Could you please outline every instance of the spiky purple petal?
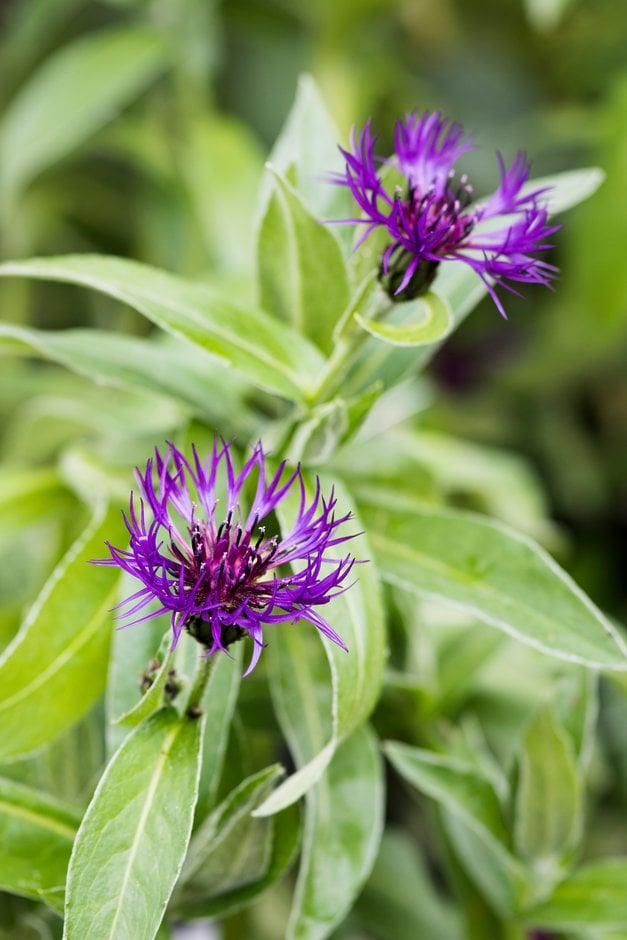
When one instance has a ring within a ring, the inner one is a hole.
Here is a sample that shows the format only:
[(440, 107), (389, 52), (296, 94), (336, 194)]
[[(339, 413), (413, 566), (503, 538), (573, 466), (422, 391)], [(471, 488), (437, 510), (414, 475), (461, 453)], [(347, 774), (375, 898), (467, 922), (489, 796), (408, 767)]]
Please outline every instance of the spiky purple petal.
[[(263, 626), (306, 619), (331, 640), (346, 649), (343, 641), (316, 609), (327, 604), (351, 585), (346, 581), (356, 561), (350, 554), (337, 559), (331, 549), (355, 536), (339, 532), (351, 514), (336, 516), (336, 499), (333, 490), (327, 500), (322, 494), (319, 479), (310, 499), (299, 467), (290, 473), (283, 462), (269, 479), (266, 470), (266, 456), (259, 442), (240, 472), (236, 473), (228, 444), (215, 438), (210, 456), (203, 463), (194, 447), (190, 461), (171, 443), (163, 456), (157, 448), (143, 471), (136, 469), (139, 497), (131, 493), (128, 513), (123, 516), (131, 540), (126, 550), (107, 544), (111, 557), (95, 561), (99, 564), (117, 566), (138, 580), (142, 586), (119, 605), (125, 618), (133, 618), (125, 627), (170, 612), (174, 648), (184, 628), (206, 647), (208, 656), (246, 634), (253, 640), (252, 658), (246, 674), (254, 668), (264, 647)], [(296, 520), (287, 532), (269, 537), (264, 523), (267, 518), (274, 529), (273, 513), (296, 486), (299, 499)], [(252, 479), (254, 490), (249, 512), (243, 515), (244, 491)], [(143, 612), (156, 601), (159, 609)]]
[[(544, 189), (528, 188), (529, 165), (524, 153), (518, 152), (509, 168), (497, 153), (501, 181), (494, 193), (481, 203), (471, 206), (472, 188), (465, 176), (456, 177), (455, 162), (474, 146), (459, 124), (448, 122), (440, 112), (425, 112), (420, 116), (414, 113), (396, 123), (394, 135), (395, 153), (389, 160), (375, 156), (376, 139), (369, 120), (361, 132), (352, 131), (350, 150), (340, 149), (345, 159), (345, 172), (332, 177), (331, 182), (348, 188), (362, 214), (356, 219), (333, 220), (365, 226), (357, 242), (357, 247), (377, 228), (386, 228), (391, 240), (381, 257), (380, 276), (389, 294), (397, 299), (408, 299), (425, 291), (431, 283), (441, 261), (458, 260), (470, 266), (485, 283), (500, 312), (505, 315), (495, 289), (499, 285), (516, 294), (510, 282), (537, 283), (549, 286), (558, 273), (557, 268), (535, 256), (553, 247), (547, 240), (560, 227), (549, 224)], [(406, 189), (388, 193), (384, 187), (380, 164), (386, 164), (399, 170), (406, 182)]]

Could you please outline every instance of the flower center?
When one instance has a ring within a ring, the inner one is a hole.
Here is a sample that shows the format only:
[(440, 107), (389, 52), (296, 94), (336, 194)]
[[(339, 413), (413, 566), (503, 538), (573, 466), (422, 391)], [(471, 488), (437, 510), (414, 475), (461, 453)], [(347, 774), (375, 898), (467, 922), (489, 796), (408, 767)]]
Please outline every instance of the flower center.
[(416, 186), (410, 185), (404, 198), (397, 194), (393, 212), (394, 227), (399, 234), (398, 240), (383, 254), (379, 275), (383, 287), (394, 300), (410, 300), (426, 292), (434, 280), (440, 261), (457, 248), (473, 229), (476, 221), (475, 215), (464, 211), (472, 199), (472, 188), (465, 175), (461, 177), (458, 184), (454, 186), (454, 171), (451, 171), (443, 191), (434, 182), (423, 194)]
[[(264, 526), (259, 526), (257, 516), (249, 528), (243, 529), (239, 523), (234, 523), (232, 510), (231, 509), (213, 537), (208, 524), (196, 521), (188, 530), (192, 549), (186, 553), (172, 541), (170, 546), (172, 553), (183, 568), (184, 585), (186, 592), (193, 592), (196, 604), (201, 606), (207, 600), (226, 611), (236, 610), (245, 601), (255, 597), (254, 583), (265, 573), (275, 557), (278, 547), (278, 535), (266, 540)], [(255, 529), (257, 537), (253, 543)]]

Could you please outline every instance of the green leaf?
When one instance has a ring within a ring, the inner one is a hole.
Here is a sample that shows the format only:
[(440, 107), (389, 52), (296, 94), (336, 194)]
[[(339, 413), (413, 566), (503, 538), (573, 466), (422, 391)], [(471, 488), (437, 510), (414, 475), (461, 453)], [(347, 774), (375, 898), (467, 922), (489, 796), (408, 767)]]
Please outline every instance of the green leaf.
[(288, 398), (302, 399), (320, 369), (324, 360), (312, 345), (285, 325), (280, 326), (263, 311), (238, 306), (206, 286), (181, 279), (149, 266), (119, 258), (94, 255), (72, 255), (64, 257), (34, 259), (0, 264), (0, 276), (21, 276), (71, 283), (92, 288), (126, 303), (167, 332), (186, 340), (223, 360), (258, 386)]
[(490, 783), (469, 764), (458, 759), (401, 743), (390, 741), (385, 744), (384, 751), (394, 767), (413, 786), (462, 817), (486, 840), (495, 841), (505, 848), (508, 837), (498, 799)]
[(182, 866), (190, 837), (199, 776), (203, 721), (179, 717), (175, 710), (167, 708), (152, 715), (126, 739), (107, 767), (79, 829), (71, 859), (67, 887), (65, 940), (115, 940), (124, 936), (137, 940), (152, 940), (160, 925), (166, 905)]
[(336, 751), (325, 775), (307, 795), (306, 817), (301, 863), (287, 935), (288, 940), (320, 940), (328, 936), (352, 906), (372, 868), (377, 854), (383, 825), (384, 803), (383, 775), (376, 738), (366, 726), (362, 726), (340, 745)]
[(190, 208), (195, 213), (210, 256), (219, 271), (236, 274), (247, 274), (254, 252), (254, 228), (252, 221), (259, 183), (262, 174), (263, 158), (256, 140), (243, 124), (229, 117), (214, 113), (195, 115), (189, 130), (189, 135), (177, 150), (177, 164), (189, 195)]
[(542, 195), (541, 200), (545, 200), (551, 216), (559, 214), (572, 208), (584, 201), (594, 194), (605, 179), (605, 174), (602, 169), (594, 167), (572, 170), (531, 180), (523, 187), (521, 194), (539, 189), (547, 188), (549, 191)]
[(584, 866), (557, 887), (549, 900), (525, 912), (524, 917), (526, 922), (535, 926), (562, 929), (580, 929), (586, 926), (605, 928), (623, 928), (627, 920), (627, 893), (624, 888), (627, 883), (627, 858), (616, 858), (597, 861)]
[(181, 875), (182, 888), (176, 895), (175, 906), (196, 911), (223, 895), (260, 880), (267, 873), (271, 851), (274, 820), (254, 818), (251, 813), (267, 795), (283, 772), (281, 765), (274, 765), (246, 779), (208, 816), (194, 834)]
[(210, 676), (201, 704), (205, 715), (206, 727), (203, 744), (202, 768), (199, 784), (199, 792), (196, 810), (196, 819), (201, 819), (213, 805), (229, 737), (231, 722), (237, 701), (242, 671), (243, 644), (237, 644), (229, 656), (215, 654)]
[(582, 789), (577, 770), (576, 760), (572, 743), (565, 731), (558, 724), (550, 707), (545, 705), (538, 710), (526, 732), (519, 757), (520, 773), (517, 791), (514, 830), (515, 846), (519, 854), (531, 863), (541, 877), (546, 895), (551, 889), (550, 879), (556, 877), (560, 864), (565, 861), (580, 837), (582, 826)]
[(0, 183), (4, 196), (23, 187), (37, 174), (72, 151), (110, 120), (137, 95), (167, 62), (167, 50), (162, 37), (146, 29), (125, 27), (99, 33), (70, 43), (45, 62), (18, 93), (11, 103), (0, 128)]
[(80, 718), (104, 690), (112, 627), (110, 611), (116, 601), (119, 572), (113, 568), (88, 566), (88, 561), (103, 555), (105, 537), (113, 538), (121, 525), (120, 514), (98, 512), (87, 529), (54, 571), (22, 625), (18, 634), (0, 658), (0, 760), (7, 761), (33, 752)]
[(0, 778), (0, 838), (2, 845), (0, 856), (0, 886), (2, 890), (39, 899), (40, 893), (59, 888), (63, 891), (72, 846), (80, 820), (80, 814), (72, 808), (40, 792), (12, 781)]
[[(292, 167), (295, 175), (295, 188), (315, 218), (346, 218), (349, 213), (342, 208), (350, 204), (350, 200), (340, 187), (329, 184), (325, 178), (327, 174), (342, 169), (343, 159), (338, 149), (339, 135), (333, 124), (312, 76), (302, 75), (299, 80), (295, 101), (282, 130), (269, 157), (269, 163), (281, 173), (286, 175)], [(270, 180), (266, 177), (262, 184), (261, 199), (261, 217), (265, 212), (266, 205), (272, 188)]]
[(475, 444), (445, 434), (421, 429), (417, 432), (395, 429), (388, 435), (386, 443), (387, 460), (397, 462), (399, 476), (404, 468), (426, 469), (431, 473), (448, 496), (469, 500), (487, 514), (497, 518), (532, 536), (545, 536), (552, 531), (547, 519), (547, 507), (540, 480), (536, 478), (529, 464), (520, 456), (502, 449)]
[(384, 579), (420, 596), (425, 596), (459, 608), (548, 654), (597, 668), (627, 669), (626, 644), (611, 624), (546, 552), (526, 537), (481, 516), (435, 508), (426, 508), (400, 514), (370, 510), (364, 513), (379, 566)]
[(236, 889), (220, 897), (214, 902), (203, 906), (202, 914), (208, 916), (216, 915), (223, 916), (246, 907), (282, 877), (291, 865), (298, 849), (300, 840), (300, 822), (297, 807), (292, 806), (270, 819), (273, 831), (266, 871), (264, 875), (256, 881)]
[(258, 271), (261, 306), (293, 325), (297, 330), (310, 338), (326, 354), (331, 353), (333, 331), (349, 300), (348, 274), (340, 246), (332, 232), (309, 212), (298, 194), (281, 175), (274, 172), (275, 185), (260, 227), (258, 246)]
[(202, 350), (171, 337), (145, 338), (125, 336), (109, 331), (90, 329), (72, 329), (53, 331), (41, 331), (5, 323), (0, 325), (0, 348), (31, 352), (57, 363), (94, 381), (165, 395), (189, 406), (197, 413), (210, 418), (217, 426), (234, 419), (234, 412), (243, 411), (242, 429), (249, 429), (252, 419), (240, 399), (240, 392), (230, 372)]
[[(380, 322), (363, 318), (360, 314), (355, 313), (354, 317), (361, 327), (375, 337), (395, 346), (408, 347), (427, 345), (440, 341), (451, 331), (454, 322), (451, 311), (445, 299), (434, 292), (430, 291), (423, 296), (400, 306), (394, 313), (402, 313), (403, 322), (399, 324)], [(419, 314), (418, 321), (413, 320)]]
[(397, 771), (413, 786), (436, 801), (442, 809), (447, 831), (471, 876), (486, 892), (500, 909), (509, 910), (523, 891), (525, 873), (508, 850), (508, 835), (498, 799), (490, 783), (469, 764), (458, 759), (396, 742), (386, 742), (384, 751)]
[[(292, 630), (285, 630), (270, 647), (268, 654), (272, 676), (272, 694), (279, 721), (300, 769), (278, 787), (256, 813), (262, 815), (274, 813), (298, 799), (318, 780), (331, 759), (337, 745), (367, 718), (378, 699), (385, 661), (385, 644), (382, 602), (377, 574), (372, 563), (358, 565), (358, 578), (348, 591), (337, 597), (325, 607), (325, 617), (348, 645), (349, 653), (322, 637), (328, 667), (320, 648), (319, 639), (304, 621)], [(351, 542), (350, 550), (358, 558), (371, 558), (370, 550), (363, 535)], [(335, 484), (338, 504), (342, 512), (352, 509), (348, 491)], [(357, 516), (353, 514), (354, 531), (360, 531), (362, 527)], [(338, 556), (345, 554), (347, 548), (338, 545)], [(332, 689), (329, 685), (328, 665), (331, 670)], [(330, 483), (323, 481), (323, 487), (330, 491)]]

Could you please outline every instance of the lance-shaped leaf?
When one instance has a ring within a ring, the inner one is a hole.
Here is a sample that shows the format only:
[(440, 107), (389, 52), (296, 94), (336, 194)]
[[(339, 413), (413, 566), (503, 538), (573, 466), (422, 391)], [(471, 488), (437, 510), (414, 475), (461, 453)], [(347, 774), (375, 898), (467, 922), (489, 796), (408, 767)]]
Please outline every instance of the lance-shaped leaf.
[(372, 868), (378, 850), (383, 824), (384, 796), (382, 768), (376, 738), (367, 726), (361, 726), (337, 748), (326, 773), (307, 795), (306, 812), (301, 863), (287, 935), (288, 940), (324, 940), (344, 917), (353, 904)]
[(305, 334), (327, 354), (333, 350), (332, 334), (349, 300), (348, 274), (340, 246), (330, 229), (312, 216), (293, 187), (279, 173), (274, 173), (275, 184), (259, 231), (258, 250), (258, 270), (260, 305), (292, 325), (301, 333)]
[(525, 873), (510, 852), (508, 846), (508, 835), (498, 799), (490, 782), (468, 763), (455, 758), (396, 742), (387, 742), (384, 751), (396, 770), (413, 786), (440, 804), (447, 832), (470, 875), (484, 890), (498, 908), (506, 911), (511, 910), (524, 891)]
[(208, 417), (218, 425), (235, 421), (244, 434), (251, 431), (253, 419), (241, 399), (242, 382), (203, 351), (171, 337), (144, 338), (120, 335), (111, 331), (91, 329), (73, 329), (49, 331), (31, 329), (8, 323), (0, 323), (0, 349), (35, 354), (64, 366), (92, 380), (126, 388), (165, 395), (189, 406), (197, 413)]
[(282, 772), (280, 765), (274, 765), (249, 777), (236, 787), (204, 821), (194, 834), (173, 902), (174, 909), (185, 917), (222, 916), (246, 906), (282, 875), (292, 861), (298, 845), (300, 829), (297, 809), (293, 806), (273, 817), (260, 819), (253, 816), (252, 811), (263, 800)]
[[(349, 214), (344, 209), (349, 203), (346, 193), (339, 187), (328, 184), (324, 176), (342, 168), (343, 160), (338, 149), (339, 135), (333, 124), (318, 90), (311, 76), (303, 74), (299, 80), (295, 101), (268, 160), (280, 173), (287, 174), (292, 167), (297, 190), (306, 205), (317, 219), (344, 218)], [(263, 216), (272, 187), (270, 179), (266, 176), (262, 183), (260, 205)]]
[(99, 784), (79, 830), (70, 862), (66, 903), (65, 940), (115, 940), (124, 936), (137, 940), (151, 940), (157, 933), (166, 905), (182, 866), (190, 837), (197, 792), (202, 740), (202, 719), (180, 718), (175, 709), (167, 708), (152, 715), (125, 740), (112, 759)]
[(0, 886), (2, 890), (39, 899), (41, 894), (56, 889), (63, 890), (72, 846), (80, 820), (80, 815), (75, 809), (40, 792), (10, 780), (0, 778), (0, 839), (2, 846), (0, 857)]
[(0, 760), (5, 761), (32, 753), (80, 718), (104, 690), (112, 626), (111, 609), (116, 601), (119, 573), (113, 569), (88, 567), (88, 562), (102, 553), (104, 539), (122, 528), (119, 512), (97, 512), (91, 524), (54, 571), (22, 625), (18, 634), (0, 658)]
[(181, 875), (181, 881), (185, 886), (181, 897), (204, 895), (210, 898), (257, 879), (267, 866), (271, 837), (271, 828), (266, 821), (253, 818), (250, 813), (284, 773), (280, 765), (274, 765), (250, 777), (237, 787), (222, 804), (207, 817), (195, 833)]
[(520, 773), (516, 798), (516, 812), (514, 830), (516, 848), (521, 856), (533, 864), (550, 890), (550, 879), (557, 876), (559, 865), (574, 847), (581, 833), (582, 815), (581, 782), (579, 778), (573, 745), (568, 735), (558, 724), (550, 707), (545, 704), (536, 714), (526, 732), (519, 757)]
[[(318, 780), (331, 759), (337, 745), (367, 718), (378, 698), (385, 660), (385, 644), (382, 603), (377, 573), (373, 563), (357, 564), (355, 584), (325, 607), (325, 616), (347, 645), (349, 653), (323, 638), (328, 664), (315, 637), (310, 637), (303, 631), (286, 631), (279, 642), (272, 643), (268, 651), (272, 672), (272, 693), (278, 717), (299, 769), (280, 786), (256, 812), (260, 815), (276, 812), (298, 799)], [(372, 557), (364, 535), (351, 542), (351, 550), (360, 560)], [(347, 490), (335, 485), (339, 504), (343, 511), (352, 507)], [(362, 529), (357, 515), (352, 521), (356, 531)]]
[(69, 256), (9, 262), (0, 265), (0, 276), (21, 276), (70, 283), (92, 288), (126, 303), (167, 332), (189, 341), (227, 363), (256, 385), (290, 399), (303, 397), (323, 364), (323, 358), (311, 343), (284, 324), (280, 325), (263, 311), (237, 305), (209, 287), (182, 279), (146, 265), (120, 258), (92, 255)]
[(531, 540), (500, 524), (477, 515), (432, 508), (401, 513), (380, 513), (371, 509), (364, 513), (378, 564), (384, 579), (413, 593), (455, 606), (542, 651), (566, 660), (598, 668), (627, 669), (627, 649), (623, 640), (611, 624), (552, 558)]

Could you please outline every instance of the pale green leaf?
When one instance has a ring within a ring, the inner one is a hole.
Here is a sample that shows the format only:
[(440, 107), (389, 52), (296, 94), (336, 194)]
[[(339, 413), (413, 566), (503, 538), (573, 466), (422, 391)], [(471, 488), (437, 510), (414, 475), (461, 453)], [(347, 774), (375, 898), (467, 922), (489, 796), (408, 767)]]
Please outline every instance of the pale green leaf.
[(505, 848), (508, 837), (498, 799), (490, 783), (469, 764), (458, 759), (390, 740), (384, 747), (385, 753), (397, 771), (413, 786), (462, 817), (486, 840), (495, 841)]
[(214, 113), (195, 115), (186, 138), (177, 153), (177, 164), (189, 195), (190, 207), (196, 216), (210, 256), (219, 271), (234, 274), (246, 274), (254, 256), (254, 208), (263, 166), (263, 159), (258, 143), (245, 125), (233, 118)]
[(236, 644), (228, 656), (219, 654), (215, 654), (207, 687), (201, 703), (205, 715), (206, 727), (203, 744), (202, 764), (196, 813), (196, 819), (201, 819), (213, 805), (229, 737), (231, 722), (237, 701), (242, 671), (243, 644)]
[(258, 270), (261, 306), (290, 323), (301, 333), (309, 337), (325, 353), (330, 353), (333, 347), (332, 334), (349, 300), (348, 274), (339, 244), (329, 228), (311, 214), (296, 191), (278, 172), (273, 173), (275, 185), (260, 229), (258, 245)]
[(320, 940), (328, 936), (349, 910), (369, 874), (377, 854), (383, 825), (384, 805), (383, 773), (376, 738), (367, 726), (362, 726), (338, 747), (325, 775), (307, 795), (306, 814), (301, 863), (287, 935), (288, 940)]
[(18, 634), (0, 658), (0, 760), (4, 761), (32, 753), (80, 718), (104, 690), (112, 626), (111, 608), (115, 605), (120, 574), (116, 568), (90, 567), (89, 561), (105, 554), (104, 538), (115, 536), (121, 524), (119, 511), (105, 515), (99, 511), (87, 529), (54, 571), (22, 625)]
[(446, 299), (431, 291), (421, 297), (402, 305), (395, 313), (402, 314), (402, 323), (391, 323), (365, 319), (359, 314), (355, 312), (354, 317), (361, 327), (376, 338), (395, 346), (408, 347), (428, 345), (442, 340), (451, 331), (453, 324), (452, 314)]
[(263, 311), (239, 306), (207, 286), (182, 279), (146, 265), (120, 258), (92, 255), (72, 255), (64, 257), (33, 259), (0, 264), (0, 276), (19, 276), (66, 282), (89, 287), (113, 297), (131, 306), (165, 331), (190, 342), (226, 362), (256, 385), (289, 398), (302, 398), (324, 362), (319, 352), (305, 339), (284, 325), (280, 326)]
[(263, 800), (283, 773), (281, 765), (274, 765), (244, 780), (206, 819), (194, 834), (180, 878), (182, 886), (175, 900), (176, 906), (185, 908), (189, 902), (195, 909), (227, 893), (262, 879), (269, 865), (273, 832), (273, 820), (255, 818), (250, 814)]
[(566, 660), (600, 668), (627, 669), (626, 644), (611, 624), (547, 553), (529, 539), (500, 524), (477, 515), (436, 508), (425, 508), (399, 514), (371, 509), (364, 513), (377, 561), (384, 579), (409, 591), (457, 607), (544, 652)]
[(540, 927), (563, 929), (579, 929), (587, 926), (603, 928), (622, 928), (627, 921), (627, 858), (613, 858), (592, 862), (581, 868), (556, 888), (550, 899), (525, 913), (524, 918), (527, 923)]
[(522, 893), (525, 879), (523, 870), (510, 853), (508, 847), (508, 835), (500, 805), (491, 783), (467, 762), (442, 754), (438, 754), (398, 742), (386, 742), (384, 751), (397, 771), (413, 786), (436, 801), (441, 807), (446, 829), (471, 878), (476, 881), (499, 908), (508, 910)]
[(0, 154), (1, 180), (5, 195), (22, 187), (41, 171), (68, 154), (109, 121), (138, 94), (157, 73), (165, 67), (168, 57), (163, 37), (146, 29), (125, 27), (101, 32), (74, 41), (57, 52), (38, 69), (11, 102), (0, 127)]
[[(322, 638), (329, 665), (321, 654), (317, 637), (304, 622), (277, 639), (268, 650), (272, 673), (272, 693), (278, 717), (299, 769), (280, 786), (256, 812), (261, 815), (277, 812), (303, 795), (321, 775), (332, 757), (335, 747), (368, 717), (379, 696), (385, 660), (385, 640), (382, 602), (377, 574), (372, 563), (357, 565), (355, 584), (325, 607), (325, 617), (348, 645), (348, 653), (329, 640)], [(350, 551), (358, 558), (371, 558), (370, 550), (363, 535), (350, 542)], [(343, 513), (352, 508), (348, 492), (336, 484), (338, 505)], [(362, 527), (355, 514), (351, 523), (357, 533)], [(336, 549), (339, 558), (345, 554), (348, 548), (344, 543)]]
[(605, 179), (605, 174), (602, 169), (594, 167), (566, 171), (553, 175), (530, 180), (523, 188), (522, 194), (539, 189), (548, 189), (539, 199), (546, 202), (550, 216), (559, 214), (572, 208), (584, 201), (594, 194)]
[(218, 425), (235, 420), (242, 411), (241, 426), (244, 431), (251, 429), (252, 418), (240, 400), (240, 390), (230, 372), (202, 350), (171, 337), (145, 338), (125, 336), (109, 331), (90, 329), (77, 329), (41, 331), (3, 322), (0, 326), (0, 347), (12, 351), (33, 353), (55, 362), (92, 380), (132, 389), (165, 395), (185, 404)]
[(174, 655), (171, 649), (171, 633), (168, 629), (163, 638), (161, 644), (153, 660), (147, 664), (138, 684), (143, 693), (142, 697), (127, 711), (116, 719), (116, 723), (126, 729), (132, 729), (141, 724), (148, 716), (157, 711), (165, 704), (166, 688), (168, 681), (173, 679), (175, 672), (173, 667)]
[[(312, 77), (304, 74), (299, 80), (296, 97), (291, 111), (269, 157), (269, 161), (279, 172), (286, 174), (290, 168), (294, 169), (296, 189), (306, 205), (317, 219), (346, 218), (348, 213), (337, 208), (346, 205), (347, 200), (342, 188), (328, 183), (325, 178), (331, 172), (341, 170), (344, 161), (338, 149), (339, 135), (333, 124)], [(262, 186), (261, 199), (261, 215), (263, 215), (271, 189), (270, 179), (266, 178)]]
[(5, 891), (38, 899), (41, 892), (59, 888), (62, 893), (72, 846), (80, 820), (80, 814), (74, 809), (42, 793), (11, 780), (0, 778), (0, 841), (2, 845), (0, 856), (0, 888)]
[(533, 866), (550, 890), (550, 878), (556, 876), (560, 865), (575, 846), (582, 830), (582, 785), (579, 779), (573, 745), (566, 732), (559, 726), (550, 707), (544, 704), (536, 713), (524, 736), (519, 757), (520, 774), (517, 791), (514, 828), (515, 846), (519, 854)]
[(137, 940), (152, 940), (160, 925), (166, 905), (182, 866), (191, 832), (200, 768), (202, 720), (179, 717), (175, 709), (167, 708), (152, 715), (126, 739), (109, 764), (99, 784), (79, 830), (70, 862), (66, 904), (65, 940), (116, 940), (125, 936)]

